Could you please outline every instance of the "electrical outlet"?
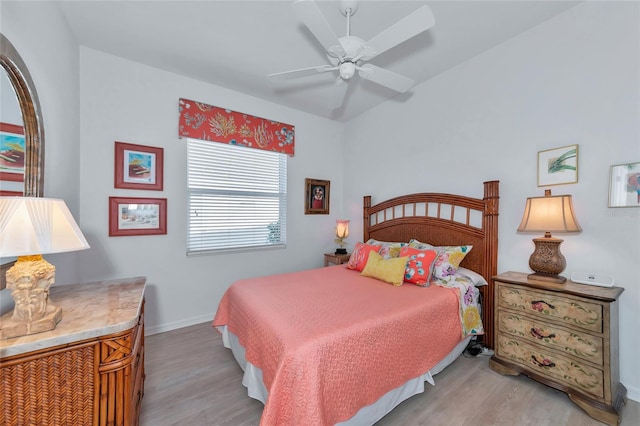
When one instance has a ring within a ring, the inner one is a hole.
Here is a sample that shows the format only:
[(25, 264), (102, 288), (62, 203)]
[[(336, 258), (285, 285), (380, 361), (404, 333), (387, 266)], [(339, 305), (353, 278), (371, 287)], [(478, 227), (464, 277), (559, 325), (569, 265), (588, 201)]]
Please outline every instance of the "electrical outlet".
[(609, 276), (597, 274), (578, 272), (573, 272), (571, 275), (571, 281), (578, 283), (598, 286), (605, 287), (611, 287), (615, 284), (615, 279), (613, 276)]

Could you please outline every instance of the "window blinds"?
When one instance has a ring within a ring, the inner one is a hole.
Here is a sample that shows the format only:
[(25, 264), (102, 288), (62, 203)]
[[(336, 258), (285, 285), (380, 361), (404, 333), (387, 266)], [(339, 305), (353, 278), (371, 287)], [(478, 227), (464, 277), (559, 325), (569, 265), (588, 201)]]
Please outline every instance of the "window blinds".
[(218, 144), (188, 138), (188, 183), (189, 217), (187, 254), (283, 246), (286, 242), (287, 172), (287, 156), (279, 153), (248, 149), (232, 145)]

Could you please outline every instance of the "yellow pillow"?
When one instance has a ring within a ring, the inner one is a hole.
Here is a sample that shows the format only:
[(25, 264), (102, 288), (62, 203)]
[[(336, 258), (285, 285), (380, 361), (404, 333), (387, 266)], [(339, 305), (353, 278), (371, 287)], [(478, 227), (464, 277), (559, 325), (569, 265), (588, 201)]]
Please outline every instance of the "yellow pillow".
[(366, 264), (360, 275), (378, 279), (396, 286), (402, 286), (404, 275), (407, 263), (408, 257), (401, 257), (385, 259), (375, 251), (371, 251)]

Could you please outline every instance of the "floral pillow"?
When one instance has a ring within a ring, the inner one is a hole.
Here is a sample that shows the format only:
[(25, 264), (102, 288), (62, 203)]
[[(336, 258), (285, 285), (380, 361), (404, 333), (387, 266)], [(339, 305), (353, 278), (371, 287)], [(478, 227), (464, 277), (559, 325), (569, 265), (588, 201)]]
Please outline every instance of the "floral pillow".
[(435, 261), (433, 271), (433, 278), (448, 279), (455, 274), (460, 264), (464, 258), (471, 250), (473, 246), (472, 245), (460, 246), (435, 246), (412, 239), (409, 243), (410, 247), (421, 249), (427, 249), (436, 250), (438, 254)]
[(374, 278), (396, 286), (401, 286), (403, 283), (403, 279), (407, 262), (407, 257), (400, 257), (385, 259), (378, 253), (372, 251), (369, 255), (366, 265), (362, 271), (361, 275)]
[(408, 245), (408, 243), (400, 242), (390, 242), (380, 241), (373, 239), (369, 239), (366, 244), (381, 245), (381, 249), (379, 253), (384, 259), (394, 258), (398, 257), (400, 252), (401, 248)]
[(381, 245), (376, 245), (364, 244), (360, 242), (357, 242), (346, 266), (349, 269), (353, 269), (358, 271), (362, 271), (366, 264), (369, 257), (370, 252), (379, 252), (381, 248)]
[(424, 287), (428, 286), (431, 279), (432, 269), (437, 253), (435, 250), (422, 250), (407, 246), (404, 246), (400, 251), (400, 257), (406, 257), (408, 258), (405, 270), (404, 282), (413, 284)]

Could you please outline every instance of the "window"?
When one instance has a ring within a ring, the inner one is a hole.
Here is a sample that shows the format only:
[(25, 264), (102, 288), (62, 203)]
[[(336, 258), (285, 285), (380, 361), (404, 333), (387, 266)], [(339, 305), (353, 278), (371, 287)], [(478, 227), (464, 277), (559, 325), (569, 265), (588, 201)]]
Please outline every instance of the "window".
[(286, 243), (287, 169), (287, 155), (274, 152), (200, 140), (187, 139), (189, 216), (187, 254), (197, 254), (221, 251), (259, 249), (274, 247), (283, 247)]

